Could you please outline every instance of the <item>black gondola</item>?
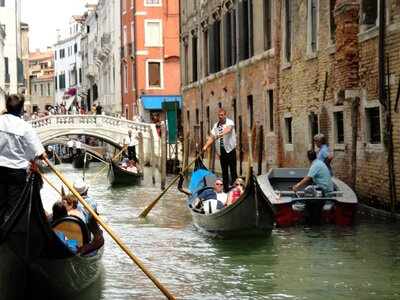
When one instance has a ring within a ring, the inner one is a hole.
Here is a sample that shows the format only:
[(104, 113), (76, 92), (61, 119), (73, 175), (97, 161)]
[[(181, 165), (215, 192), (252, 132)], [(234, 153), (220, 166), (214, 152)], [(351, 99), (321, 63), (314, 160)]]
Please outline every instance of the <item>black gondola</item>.
[(232, 204), (217, 211), (212, 213), (208, 213), (202, 210), (193, 209), (192, 204), (196, 198), (204, 189), (211, 188), (216, 176), (211, 172), (200, 162), (200, 168), (193, 172), (190, 187), (190, 192), (186, 192), (182, 187), (182, 176), (178, 186), (179, 190), (189, 195), (187, 204), (195, 226), (208, 235), (216, 236), (224, 238), (231, 237), (265, 236), (270, 234), (274, 224), (276, 212), (258, 185), (251, 169), (249, 181), (242, 195)]
[[(16, 207), (8, 219), (0, 228), (0, 294), (2, 299), (42, 299), (69, 298), (77, 295), (99, 279), (101, 271), (101, 260), (103, 249), (103, 243), (95, 250), (86, 255), (78, 254), (56, 235), (56, 231), (62, 231), (71, 241), (74, 234), (77, 238), (78, 245), (87, 243), (88, 237), (84, 231), (86, 225), (82, 220), (68, 216), (54, 221), (51, 226), (46, 217), (40, 196), (39, 175), (33, 173), (29, 178), (24, 191)], [(79, 231), (74, 224), (78, 224)]]
[(76, 154), (73, 159), (73, 167), (76, 168), (88, 168), (90, 163), (90, 161), (87, 156), (86, 151), (82, 151), (80, 154)]
[(136, 173), (131, 172), (124, 169), (119, 166), (116, 162), (112, 161), (111, 162), (109, 168), (108, 175), (108, 179), (111, 184), (133, 184), (137, 183), (143, 179), (143, 172), (140, 170)]

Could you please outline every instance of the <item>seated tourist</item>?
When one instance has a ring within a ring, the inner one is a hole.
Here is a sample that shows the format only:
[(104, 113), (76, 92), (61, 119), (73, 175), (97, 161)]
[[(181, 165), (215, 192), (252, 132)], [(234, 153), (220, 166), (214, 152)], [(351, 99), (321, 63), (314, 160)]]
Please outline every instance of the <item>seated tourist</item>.
[(47, 216), (47, 218), (49, 222), (53, 222), (53, 221), (66, 216), (68, 215), (66, 207), (62, 201), (57, 201), (53, 204), (52, 209), (52, 213)]
[(194, 201), (192, 206), (195, 208), (199, 208), (199, 207), (202, 202), (206, 202), (210, 200), (217, 200), (216, 207), (216, 209), (221, 209), (226, 206), (227, 198), (227, 194), (223, 192), (223, 183), (221, 179), (216, 179), (214, 183), (214, 188), (212, 189), (207, 189), (202, 192), (198, 196)]
[(228, 193), (227, 202), (227, 206), (232, 204), (233, 203), (243, 194), (245, 187), (245, 183), (243, 179), (241, 178), (237, 178), (234, 183), (234, 189)]
[(314, 150), (309, 150), (307, 153), (307, 157), (310, 163), (310, 167), (308, 172), (306, 176), (299, 182), (292, 187), (293, 191), (297, 192), (300, 186), (311, 184), (318, 186), (324, 193), (332, 192), (333, 188), (333, 182), (328, 168), (325, 163), (318, 159), (316, 154)]
[(126, 169), (126, 170), (131, 172), (134, 173), (138, 173), (138, 170), (136, 162), (133, 160), (129, 160), (128, 165)]
[(62, 197), (62, 201), (67, 209), (67, 211), (68, 215), (72, 215), (80, 218), (85, 221), (85, 218), (82, 212), (83, 211), (81, 211), (77, 209), (78, 205), (78, 200), (75, 195), (71, 194), (69, 194)]

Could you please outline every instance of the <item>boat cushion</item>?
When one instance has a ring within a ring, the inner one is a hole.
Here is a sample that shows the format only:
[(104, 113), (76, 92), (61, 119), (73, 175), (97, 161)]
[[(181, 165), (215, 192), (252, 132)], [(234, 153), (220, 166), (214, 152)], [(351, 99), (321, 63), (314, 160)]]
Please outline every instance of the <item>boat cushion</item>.
[(76, 240), (79, 247), (89, 242), (89, 238), (88, 231), (86, 225), (84, 221), (78, 217), (74, 216), (67, 216), (53, 221), (51, 225), (55, 233), (61, 231), (68, 240)]

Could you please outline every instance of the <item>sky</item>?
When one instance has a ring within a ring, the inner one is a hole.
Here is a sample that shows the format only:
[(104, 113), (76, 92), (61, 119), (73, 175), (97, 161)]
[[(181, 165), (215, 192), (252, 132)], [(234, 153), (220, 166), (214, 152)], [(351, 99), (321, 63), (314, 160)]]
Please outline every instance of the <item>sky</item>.
[(57, 41), (57, 29), (60, 29), (61, 38), (69, 37), (69, 21), (73, 15), (81, 15), (86, 11), (85, 4), (90, 3), (98, 3), (94, 0), (21, 0), (21, 21), (29, 24), (29, 48), (32, 53), (39, 47), (42, 51), (46, 51), (48, 46), (54, 45)]

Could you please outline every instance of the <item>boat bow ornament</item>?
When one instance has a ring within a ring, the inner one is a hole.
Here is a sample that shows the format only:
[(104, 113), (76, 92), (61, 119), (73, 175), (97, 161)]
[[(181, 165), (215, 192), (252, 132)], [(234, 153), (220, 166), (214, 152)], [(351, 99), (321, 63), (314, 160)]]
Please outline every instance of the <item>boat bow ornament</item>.
[(123, 119), (108, 116), (98, 115), (52, 115), (45, 117), (30, 121), (29, 122), (35, 130), (43, 144), (48, 144), (49, 141), (62, 136), (81, 135), (86, 135), (94, 137), (104, 141), (118, 148), (122, 148), (124, 139), (127, 136), (128, 130), (132, 130), (133, 134), (137, 136), (141, 135), (143, 139), (143, 145), (145, 161), (150, 161), (152, 154), (159, 156), (159, 146), (160, 142), (156, 129), (155, 124), (139, 123)]

